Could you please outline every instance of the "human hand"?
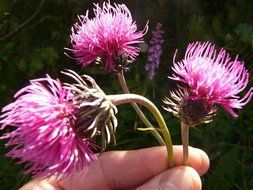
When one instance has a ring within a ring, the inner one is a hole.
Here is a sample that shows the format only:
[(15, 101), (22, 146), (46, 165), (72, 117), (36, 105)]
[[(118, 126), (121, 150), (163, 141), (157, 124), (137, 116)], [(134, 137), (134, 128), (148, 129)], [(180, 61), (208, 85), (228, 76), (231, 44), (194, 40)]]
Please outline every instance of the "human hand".
[(209, 167), (209, 159), (205, 152), (199, 149), (189, 147), (189, 166), (183, 166), (183, 155), (182, 146), (173, 146), (175, 167), (168, 170), (168, 164), (165, 147), (155, 147), (130, 151), (112, 151), (103, 153), (97, 160), (91, 163), (89, 167), (85, 168), (82, 172), (69, 176), (58, 182), (57, 180), (53, 178), (40, 180), (36, 179), (33, 180), (21, 188), (20, 190), (101, 190), (127, 189), (146, 190), (197, 190), (201, 189), (201, 183), (200, 176), (206, 173)]

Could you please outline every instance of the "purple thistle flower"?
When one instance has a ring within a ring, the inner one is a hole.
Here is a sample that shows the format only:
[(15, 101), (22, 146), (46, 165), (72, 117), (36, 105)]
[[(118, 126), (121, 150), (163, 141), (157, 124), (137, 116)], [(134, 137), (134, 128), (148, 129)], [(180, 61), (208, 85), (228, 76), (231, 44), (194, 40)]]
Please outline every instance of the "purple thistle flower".
[(145, 67), (146, 71), (148, 71), (148, 75), (150, 80), (154, 79), (155, 75), (155, 70), (159, 67), (160, 61), (160, 57), (162, 53), (162, 45), (164, 42), (163, 36), (162, 36), (164, 32), (162, 29), (162, 24), (158, 23), (157, 22), (156, 29), (156, 30), (152, 32), (152, 37), (150, 41), (150, 46), (148, 49), (148, 58), (147, 63)]
[(87, 138), (78, 131), (76, 123), (79, 119), (76, 114), (81, 105), (73, 103), (74, 94), (69, 90), (65, 89), (60, 81), (52, 79), (48, 74), (47, 77), (33, 80), (31, 80), (29, 85), (17, 92), (15, 96), (15, 102), (11, 103), (2, 109), (3, 114), (0, 117), (1, 118), (0, 122), (2, 125), (1, 129), (4, 129), (8, 125), (15, 126), (14, 130), (3, 135), (1, 139), (10, 138), (6, 146), (10, 146), (14, 148), (7, 154), (8, 157), (20, 159), (19, 164), (28, 163), (25, 173), (31, 173), (37, 176), (44, 176), (59, 175), (64, 176), (73, 172), (80, 171), (93, 160), (97, 158), (93, 151), (97, 147), (90, 138)]
[(92, 62), (96, 60), (100, 60), (98, 64), (102, 64), (102, 67), (111, 72), (115, 72), (118, 70), (118, 66), (115, 63), (123, 58), (121, 56), (133, 59), (137, 57), (139, 53), (139, 48), (133, 45), (143, 42), (143, 37), (148, 29), (147, 24), (143, 31), (137, 31), (137, 26), (135, 22), (132, 18), (131, 14), (128, 8), (123, 4), (114, 4), (114, 6), (111, 5), (110, 2), (105, 2), (101, 8), (98, 4), (94, 4), (95, 6), (94, 13), (95, 17), (91, 19), (88, 16), (88, 10), (86, 15), (79, 15), (79, 19), (80, 23), (74, 24), (72, 31), (71, 40), (73, 47), (74, 56), (79, 63), (80, 63), (85, 67), (92, 63)]
[[(242, 99), (238, 94), (245, 89), (249, 81), (249, 76), (248, 72), (245, 68), (243, 62), (238, 60), (238, 55), (233, 61), (227, 52), (223, 48), (217, 53), (215, 46), (209, 42), (196, 42), (189, 44), (183, 60), (175, 63), (176, 52), (174, 56), (174, 64), (172, 68), (175, 73), (170, 78), (186, 85), (185, 87), (179, 86), (179, 88), (184, 90), (171, 97), (177, 102), (173, 105), (172, 101), (165, 100), (165, 102), (168, 106), (172, 106), (175, 114), (182, 118), (182, 113), (186, 114), (197, 108), (199, 113), (207, 113), (204, 115), (213, 115), (217, 105), (221, 105), (226, 110), (234, 117), (238, 116), (233, 109), (240, 109), (250, 101), (253, 94), (253, 87), (250, 88)], [(184, 120), (188, 117), (184, 116)]]

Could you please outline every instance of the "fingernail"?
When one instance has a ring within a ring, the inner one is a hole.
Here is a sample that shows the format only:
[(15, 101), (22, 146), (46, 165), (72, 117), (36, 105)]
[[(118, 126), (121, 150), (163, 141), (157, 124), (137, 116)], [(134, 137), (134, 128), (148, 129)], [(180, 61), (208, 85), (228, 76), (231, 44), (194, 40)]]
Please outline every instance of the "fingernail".
[(201, 150), (200, 152), (201, 158), (201, 169), (200, 167), (198, 172), (201, 176), (203, 175), (208, 171), (210, 164), (210, 162), (208, 156), (205, 152)]
[(171, 183), (172, 182), (165, 182), (161, 184), (159, 190), (179, 190), (179, 189), (176, 185)]
[(161, 178), (160, 183), (160, 190), (200, 190), (201, 188), (201, 182), (200, 178), (198, 174), (193, 168), (187, 167), (177, 167), (179, 168), (175, 168), (173, 172), (173, 175), (168, 178), (166, 176), (165, 178)]

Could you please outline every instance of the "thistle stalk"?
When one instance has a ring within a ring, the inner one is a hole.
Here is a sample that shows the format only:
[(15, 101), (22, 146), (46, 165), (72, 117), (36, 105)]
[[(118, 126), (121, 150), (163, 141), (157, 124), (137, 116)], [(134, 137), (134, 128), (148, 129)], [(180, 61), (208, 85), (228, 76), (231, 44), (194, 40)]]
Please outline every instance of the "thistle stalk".
[(189, 143), (189, 130), (190, 126), (186, 124), (182, 121), (181, 122), (181, 137), (183, 148), (183, 162), (186, 167), (189, 163), (188, 159), (189, 157), (189, 149), (188, 151)]
[(136, 94), (120, 94), (118, 95), (108, 95), (107, 98), (112, 101), (112, 102), (115, 106), (128, 103), (137, 103), (142, 105), (146, 107), (153, 115), (158, 123), (160, 130), (163, 135), (167, 151), (167, 153), (169, 165), (170, 168), (174, 166), (173, 157), (173, 151), (172, 142), (169, 131), (165, 122), (160, 112), (157, 108), (151, 101), (144, 97)]
[[(149, 121), (139, 107), (136, 102), (130, 102), (132, 106), (141, 120), (147, 128), (155, 128)], [(120, 84), (125, 94), (130, 94), (130, 92), (127, 85), (125, 80), (124, 73), (122, 72), (120, 73), (118, 73), (117, 76)], [(156, 139), (159, 143), (161, 145), (165, 145), (165, 143), (163, 139), (159, 133), (155, 130), (151, 130), (151, 132)]]

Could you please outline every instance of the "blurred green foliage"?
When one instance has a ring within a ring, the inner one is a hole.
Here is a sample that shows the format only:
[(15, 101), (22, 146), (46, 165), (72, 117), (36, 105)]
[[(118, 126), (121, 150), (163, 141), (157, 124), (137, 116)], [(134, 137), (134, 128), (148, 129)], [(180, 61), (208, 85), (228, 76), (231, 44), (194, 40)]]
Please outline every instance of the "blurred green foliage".
[[(182, 56), (187, 43), (194, 41), (211, 41), (221, 47), (225, 47), (234, 56), (239, 53), (239, 59), (243, 60), (252, 78), (253, 60), (253, 0), (217, 0), (213, 1), (203, 0), (127, 0), (115, 1), (125, 3), (131, 11), (141, 30), (148, 19), (151, 31), (158, 22), (162, 22), (165, 32), (165, 41), (160, 66), (154, 81), (149, 81), (144, 68), (147, 56), (145, 52), (141, 54), (126, 77), (131, 91), (146, 96), (156, 103), (164, 115), (172, 135), (174, 144), (180, 143), (180, 134), (178, 121), (162, 109), (162, 98), (167, 95), (169, 90), (174, 88), (175, 84), (167, 78), (171, 71), (171, 67), (174, 51), (178, 48), (180, 53), (178, 57)], [(13, 96), (16, 91), (28, 83), (29, 79), (41, 77), (48, 73), (56, 77), (60, 75), (60, 70), (67, 68), (73, 69), (82, 73), (87, 73), (94, 77), (99, 85), (109, 94), (122, 92), (115, 76), (105, 73), (95, 66), (83, 69), (72, 60), (64, 55), (64, 47), (71, 47), (70, 40), (71, 25), (76, 22), (78, 14), (84, 14), (87, 9), (91, 9), (93, 1), (89, 0), (49, 0), (43, 1), (25, 0), (0, 0), (0, 106), (2, 107), (13, 100)], [(211, 124), (201, 126), (201, 132), (193, 129), (190, 132), (190, 144), (207, 152), (211, 161), (211, 167), (207, 175), (203, 176), (203, 189), (212, 190), (243, 189), (248, 190), (253, 189), (253, 149), (252, 145), (253, 127), (253, 106), (251, 101), (244, 109), (239, 111), (240, 117), (235, 119), (220, 109), (219, 114)], [(142, 124), (129, 104), (120, 107), (118, 116), (119, 124), (117, 135), (117, 147), (111, 146), (110, 149), (135, 149), (157, 145), (154, 138), (148, 133), (134, 130), (135, 126), (142, 127)], [(0, 189), (7, 190), (17, 189), (30, 178), (22, 174), (23, 166), (18, 166), (3, 155), (8, 151), (4, 146), (4, 142), (0, 140)], [(147, 43), (151, 36), (150, 30), (145, 39)], [(19, 28), (21, 24), (28, 21), (23, 27)], [(253, 86), (251, 77), (250, 85)]]

